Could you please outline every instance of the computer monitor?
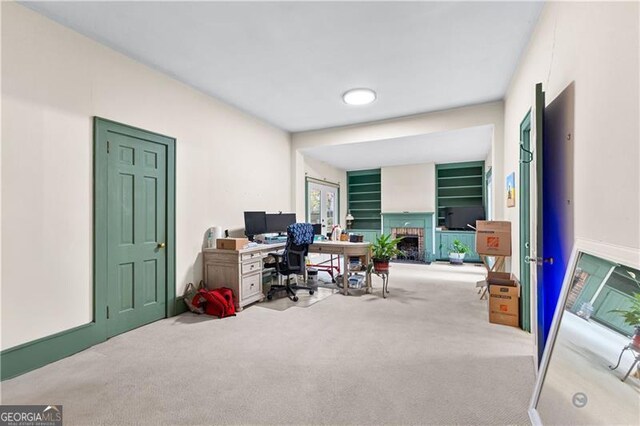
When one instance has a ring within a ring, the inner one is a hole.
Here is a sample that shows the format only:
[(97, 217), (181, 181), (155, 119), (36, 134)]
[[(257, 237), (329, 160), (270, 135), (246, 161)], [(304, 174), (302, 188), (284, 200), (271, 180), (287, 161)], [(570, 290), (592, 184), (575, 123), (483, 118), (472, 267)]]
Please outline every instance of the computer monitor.
[(266, 212), (262, 211), (244, 211), (245, 231), (245, 235), (250, 238), (256, 235), (262, 234), (267, 232), (266, 217)]
[(313, 231), (314, 235), (322, 235), (322, 224), (313, 224)]
[(276, 214), (266, 214), (266, 233), (286, 233), (288, 225), (296, 223), (296, 217), (295, 213), (280, 213)]

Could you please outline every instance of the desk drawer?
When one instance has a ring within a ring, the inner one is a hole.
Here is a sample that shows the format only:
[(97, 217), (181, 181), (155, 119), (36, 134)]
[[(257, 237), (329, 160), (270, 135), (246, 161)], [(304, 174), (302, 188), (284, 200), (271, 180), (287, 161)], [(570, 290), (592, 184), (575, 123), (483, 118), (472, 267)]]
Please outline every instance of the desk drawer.
[(343, 249), (339, 247), (332, 247), (317, 245), (312, 245), (309, 247), (309, 251), (313, 253), (335, 254), (341, 254), (343, 253)]
[(258, 273), (257, 274), (247, 275), (242, 277), (242, 299), (245, 299), (258, 293), (261, 291), (261, 284), (262, 274)]
[(241, 274), (244, 275), (251, 273), (254, 273), (262, 270), (262, 259), (256, 259), (258, 260), (247, 262), (245, 262), (241, 264)]
[(262, 259), (263, 255), (261, 252), (254, 252), (250, 253), (246, 253), (241, 255), (241, 259), (243, 262), (248, 260), (257, 259)]

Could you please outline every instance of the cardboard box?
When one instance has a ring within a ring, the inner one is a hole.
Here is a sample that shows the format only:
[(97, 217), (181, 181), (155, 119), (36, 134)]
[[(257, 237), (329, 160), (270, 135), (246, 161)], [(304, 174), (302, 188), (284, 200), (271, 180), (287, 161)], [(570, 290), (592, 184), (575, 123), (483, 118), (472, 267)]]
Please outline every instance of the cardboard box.
[[(509, 280), (512, 284), (507, 285), (494, 283), (489, 282), (489, 323), (501, 324), (510, 326), (519, 327), (519, 311), (520, 285), (511, 274), (504, 273), (497, 273), (510, 276)], [(498, 279), (503, 281), (504, 277)]]
[(509, 286), (517, 286), (518, 282), (516, 278), (513, 274), (505, 272), (493, 272), (489, 271), (486, 280), (488, 284), (493, 284)]
[(505, 221), (476, 221), (476, 252), (481, 255), (498, 256), (511, 256), (511, 222)]
[(218, 249), (233, 250), (240, 250), (244, 248), (250, 241), (246, 238), (218, 238), (216, 242), (216, 246)]

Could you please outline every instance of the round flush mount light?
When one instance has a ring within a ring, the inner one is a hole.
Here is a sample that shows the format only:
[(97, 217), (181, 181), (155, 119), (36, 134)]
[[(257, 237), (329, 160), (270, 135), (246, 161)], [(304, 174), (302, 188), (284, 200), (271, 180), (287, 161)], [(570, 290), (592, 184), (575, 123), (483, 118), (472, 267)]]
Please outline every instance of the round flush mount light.
[(348, 91), (343, 94), (343, 99), (346, 104), (353, 105), (366, 105), (372, 103), (376, 98), (376, 94), (373, 90), (366, 88), (358, 88), (356, 89), (352, 89)]

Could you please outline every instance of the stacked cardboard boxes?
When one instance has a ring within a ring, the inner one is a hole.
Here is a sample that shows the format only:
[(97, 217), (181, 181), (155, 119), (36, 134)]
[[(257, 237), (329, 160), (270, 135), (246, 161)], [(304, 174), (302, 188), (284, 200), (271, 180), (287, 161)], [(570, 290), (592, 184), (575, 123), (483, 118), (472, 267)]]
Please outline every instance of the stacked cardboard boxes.
[(510, 273), (496, 272), (489, 272), (487, 279), (489, 290), (489, 322), (493, 323), (519, 327), (519, 311), (520, 285), (514, 276)]
[[(520, 285), (512, 274), (490, 270), (485, 283), (488, 287), (489, 299), (489, 319), (490, 323), (502, 324), (517, 327), (519, 326), (519, 309)], [(481, 255), (503, 258), (511, 255), (511, 223), (507, 221), (476, 221), (476, 252)]]

